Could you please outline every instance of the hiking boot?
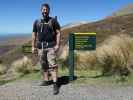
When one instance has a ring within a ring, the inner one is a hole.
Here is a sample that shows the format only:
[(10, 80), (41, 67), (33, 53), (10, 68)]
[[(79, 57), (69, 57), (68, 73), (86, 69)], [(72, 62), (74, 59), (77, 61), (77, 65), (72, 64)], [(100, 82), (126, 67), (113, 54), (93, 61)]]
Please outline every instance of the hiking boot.
[(48, 86), (49, 85), (49, 81), (42, 81), (40, 85), (41, 86)]
[(59, 87), (57, 83), (58, 82), (54, 82), (53, 87), (53, 94), (56, 95), (59, 93)]

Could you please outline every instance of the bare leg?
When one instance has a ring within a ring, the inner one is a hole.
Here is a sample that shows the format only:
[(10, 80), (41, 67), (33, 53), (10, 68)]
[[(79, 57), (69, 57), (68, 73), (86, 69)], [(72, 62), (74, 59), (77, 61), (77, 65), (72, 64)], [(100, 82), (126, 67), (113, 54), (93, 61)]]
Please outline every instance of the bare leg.
[(44, 71), (43, 74), (43, 80), (48, 81), (49, 80), (48, 71)]
[(57, 82), (58, 80), (57, 81), (58, 77), (58, 68), (54, 68), (51, 72), (52, 77), (53, 81), (53, 82)]
[(58, 68), (54, 68), (51, 72), (53, 80), (53, 94), (56, 95), (59, 93), (59, 89), (58, 78)]

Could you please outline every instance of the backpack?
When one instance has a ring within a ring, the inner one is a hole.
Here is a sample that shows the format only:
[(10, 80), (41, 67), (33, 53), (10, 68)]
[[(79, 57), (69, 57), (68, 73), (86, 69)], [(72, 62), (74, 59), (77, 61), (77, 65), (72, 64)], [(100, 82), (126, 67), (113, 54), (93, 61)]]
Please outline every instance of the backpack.
[(56, 41), (56, 31), (55, 33), (53, 25), (54, 21), (57, 21), (57, 17), (53, 18), (51, 16), (48, 22), (46, 22), (42, 19), (38, 19), (37, 22), (37, 30), (38, 32), (37, 37), (38, 43), (38, 47), (41, 48), (39, 45), (40, 45), (40, 43), (45, 41), (49, 43), (50, 45), (50, 43), (55, 44), (54, 42)]

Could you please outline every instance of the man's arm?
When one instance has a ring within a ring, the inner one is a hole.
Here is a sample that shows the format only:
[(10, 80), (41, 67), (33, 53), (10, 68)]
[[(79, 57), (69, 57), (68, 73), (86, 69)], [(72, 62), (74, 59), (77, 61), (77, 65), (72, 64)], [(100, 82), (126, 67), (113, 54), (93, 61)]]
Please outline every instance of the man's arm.
[(57, 29), (56, 32), (57, 33), (56, 40), (56, 45), (60, 45), (60, 41), (61, 31)]
[(36, 35), (37, 33), (36, 32), (32, 32), (32, 53), (35, 53), (36, 51)]
[(37, 20), (33, 23), (33, 27), (32, 38), (32, 53), (35, 53), (36, 49), (36, 45), (37, 35)]
[(32, 32), (32, 48), (35, 48), (36, 44), (36, 38), (37, 34), (36, 36), (37, 33), (36, 32)]
[(58, 29), (56, 29), (56, 34), (57, 32), (56, 39), (56, 44), (54, 48), (56, 52), (59, 48), (60, 44), (61, 31)]

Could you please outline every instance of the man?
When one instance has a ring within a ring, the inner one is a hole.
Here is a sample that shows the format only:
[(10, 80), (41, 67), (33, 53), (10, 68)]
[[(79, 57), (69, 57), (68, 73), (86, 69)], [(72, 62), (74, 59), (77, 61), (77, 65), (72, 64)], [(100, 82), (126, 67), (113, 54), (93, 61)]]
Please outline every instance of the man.
[(56, 53), (59, 48), (60, 42), (60, 26), (56, 19), (49, 16), (50, 8), (48, 4), (42, 4), (41, 7), (42, 18), (35, 21), (33, 25), (32, 42), (32, 53), (35, 53), (37, 51), (40, 58), (40, 63), (43, 70), (43, 80), (44, 80), (41, 85), (49, 85), (48, 80), (49, 82), (48, 74), (49, 76), (49, 72), (51, 73), (53, 81), (53, 94), (55, 95), (59, 93), (58, 84), (58, 67), (56, 61)]

